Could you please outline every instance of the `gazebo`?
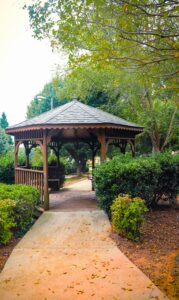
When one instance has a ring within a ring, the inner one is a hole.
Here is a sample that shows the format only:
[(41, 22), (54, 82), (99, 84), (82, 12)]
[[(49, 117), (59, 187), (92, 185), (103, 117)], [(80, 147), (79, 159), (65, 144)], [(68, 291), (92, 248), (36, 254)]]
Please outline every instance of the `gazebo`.
[[(14, 162), (15, 172), (15, 183), (31, 185), (37, 187), (41, 192), (44, 209), (49, 210), (49, 182), (54, 179), (55, 168), (51, 169), (48, 166), (48, 147), (53, 150), (57, 158), (57, 162), (59, 162), (60, 152), (61, 147), (64, 143), (69, 142), (78, 141), (87, 143), (91, 149), (92, 157), (92, 167), (94, 170), (95, 164), (95, 157), (98, 150), (100, 148), (101, 157), (101, 161), (105, 160), (109, 143), (119, 147), (122, 153), (125, 153), (126, 145), (130, 144), (131, 150), (134, 157), (135, 153), (135, 136), (143, 131), (143, 127), (120, 118), (96, 108), (91, 107), (76, 100), (74, 100), (64, 105), (51, 110), (38, 116), (22, 122), (16, 125), (7, 128), (6, 133), (14, 136), (14, 152), (15, 158)], [(29, 156), (32, 148), (40, 146), (43, 157), (43, 167), (42, 169), (30, 167)], [(24, 144), (26, 159), (26, 165), (21, 168), (18, 164), (18, 151), (20, 144)], [(53, 176), (49, 174), (53, 172)]]

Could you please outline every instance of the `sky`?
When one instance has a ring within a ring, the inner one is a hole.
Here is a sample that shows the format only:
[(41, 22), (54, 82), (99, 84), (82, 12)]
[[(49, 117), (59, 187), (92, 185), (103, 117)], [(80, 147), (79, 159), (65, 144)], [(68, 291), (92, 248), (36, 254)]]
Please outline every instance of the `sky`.
[(22, 9), (24, 2), (28, 3), (28, 1), (20, 0), (0, 0), (0, 115), (5, 112), (10, 126), (23, 121), (26, 117), (27, 106), (36, 94), (40, 93), (46, 83), (51, 81), (55, 73), (57, 66), (64, 69), (65, 63), (64, 55), (58, 53), (53, 53), (48, 42), (49, 41), (38, 41), (32, 37), (32, 32), (29, 25), (28, 12)]

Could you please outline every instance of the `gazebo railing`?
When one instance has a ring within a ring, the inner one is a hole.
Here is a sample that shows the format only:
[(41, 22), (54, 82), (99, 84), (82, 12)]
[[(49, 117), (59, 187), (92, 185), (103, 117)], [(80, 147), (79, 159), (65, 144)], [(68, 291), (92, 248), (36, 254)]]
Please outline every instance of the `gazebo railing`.
[(35, 187), (40, 190), (41, 196), (41, 200), (43, 203), (43, 195), (44, 177), (43, 170), (39, 170), (29, 169), (22, 167), (16, 167), (15, 170), (15, 183), (20, 184), (30, 185)]

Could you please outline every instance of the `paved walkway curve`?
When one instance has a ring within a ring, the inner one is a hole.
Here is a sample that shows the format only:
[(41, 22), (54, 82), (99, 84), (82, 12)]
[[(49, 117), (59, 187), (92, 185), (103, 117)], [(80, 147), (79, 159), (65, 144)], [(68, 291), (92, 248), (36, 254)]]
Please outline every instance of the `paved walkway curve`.
[(70, 211), (50, 211), (43, 214), (15, 248), (7, 262), (0, 276), (0, 300), (14, 300), (18, 299), (29, 300), (88, 300), (92, 299), (97, 300), (142, 300), (155, 299), (162, 300), (167, 299), (153, 283), (132, 263), (127, 258), (117, 247), (110, 237), (111, 227), (108, 219), (106, 215), (103, 211), (95, 209), (87, 210), (82, 209), (73, 211), (71, 207)]

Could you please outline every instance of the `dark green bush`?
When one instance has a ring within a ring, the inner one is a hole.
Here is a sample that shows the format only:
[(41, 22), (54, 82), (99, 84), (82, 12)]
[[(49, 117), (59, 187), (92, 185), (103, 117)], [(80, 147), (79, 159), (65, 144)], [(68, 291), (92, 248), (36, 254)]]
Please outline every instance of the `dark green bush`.
[(40, 199), (40, 194), (38, 190), (32, 186), (18, 185), (13, 184), (13, 185), (0, 184), (0, 199), (9, 199), (14, 200), (16, 204), (13, 210), (14, 212), (14, 217), (16, 225), (16, 231), (17, 235), (25, 233), (29, 228), (33, 221), (33, 215), (35, 208), (35, 206), (39, 203)]
[(148, 210), (145, 204), (144, 200), (138, 197), (132, 198), (131, 198), (127, 195), (119, 195), (114, 201), (111, 207), (112, 219), (112, 224), (115, 231), (120, 234), (129, 237), (127, 238), (133, 240), (137, 241), (140, 237), (140, 232), (141, 226), (143, 223), (145, 219), (145, 214)]
[(12, 155), (10, 154), (5, 154), (7, 155), (0, 156), (0, 182), (4, 183), (8, 183), (9, 184), (14, 183), (14, 159)]
[(175, 202), (179, 186), (179, 155), (170, 155), (169, 153), (166, 153), (162, 154), (157, 154), (155, 157), (156, 162), (160, 165), (161, 173), (159, 177), (158, 178), (157, 190), (155, 191), (155, 195), (153, 201), (154, 203), (158, 203), (159, 199), (167, 200), (171, 202)]
[(176, 197), (178, 182), (179, 156), (172, 156), (168, 154), (161, 154), (159, 155), (143, 158), (139, 158), (128, 160), (123, 159), (122, 161), (117, 157), (110, 161), (104, 163), (95, 170), (95, 178), (94, 176), (97, 199), (100, 207), (104, 209), (110, 214), (110, 207), (113, 200), (120, 194), (128, 194), (132, 197), (140, 197), (146, 201), (147, 206), (150, 206), (158, 202), (160, 198), (170, 200)]
[(7, 244), (10, 240), (12, 236), (12, 228), (16, 226), (16, 224), (14, 220), (13, 211), (15, 207), (16, 204), (15, 201), (7, 199), (3, 199), (5, 200), (0, 200), (0, 244)]
[[(0, 156), (0, 182), (3, 183), (10, 184), (14, 183), (14, 155), (13, 151), (11, 151), (5, 154)], [(23, 165), (24, 163), (24, 158), (25, 160), (24, 153), (21, 151), (19, 151), (18, 161), (20, 165)]]

